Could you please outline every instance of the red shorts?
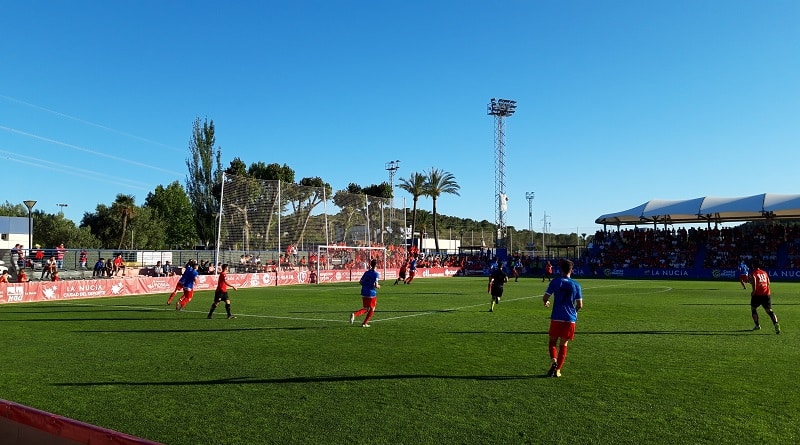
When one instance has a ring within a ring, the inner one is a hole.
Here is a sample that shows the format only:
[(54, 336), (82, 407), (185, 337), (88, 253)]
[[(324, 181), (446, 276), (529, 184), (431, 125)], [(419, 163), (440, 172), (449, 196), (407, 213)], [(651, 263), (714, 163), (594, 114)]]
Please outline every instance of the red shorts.
[(183, 289), (183, 294), (184, 298), (188, 298), (190, 299), (193, 297), (194, 289), (192, 288), (190, 289)]
[(569, 340), (573, 340), (575, 332), (575, 323), (571, 322), (551, 320), (550, 326), (548, 331), (550, 337), (554, 337), (563, 338)]
[(183, 289), (183, 284), (181, 283), (177, 283), (175, 287), (175, 291), (179, 291)]
[(366, 297), (362, 296), (362, 304), (364, 308), (370, 308), (374, 310), (376, 306), (377, 298), (378, 297)]
[(747, 282), (749, 279), (748, 275), (740, 275), (739, 277), (741, 282)]

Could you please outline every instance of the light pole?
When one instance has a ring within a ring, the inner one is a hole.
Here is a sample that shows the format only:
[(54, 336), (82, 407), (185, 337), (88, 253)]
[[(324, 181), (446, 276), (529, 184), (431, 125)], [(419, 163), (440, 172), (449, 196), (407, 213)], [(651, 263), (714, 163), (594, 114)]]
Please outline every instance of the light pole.
[(528, 201), (529, 207), (529, 228), (531, 239), (530, 246), (530, 250), (534, 252), (534, 243), (533, 222), (532, 203), (533, 203), (535, 192), (525, 192), (525, 196)]
[(390, 161), (385, 164), (385, 170), (389, 171), (390, 179), (390, 183), (391, 191), (392, 195), (390, 203), (389, 222), (389, 227), (391, 227), (394, 220), (394, 179), (396, 172), (399, 168), (400, 160), (393, 160), (395, 161)]
[(496, 163), (495, 182), (495, 194), (496, 204), (495, 213), (497, 229), (497, 237), (495, 243), (496, 248), (506, 248), (505, 233), (505, 216), (507, 209), (507, 204), (508, 198), (505, 191), (505, 140), (504, 119), (513, 115), (517, 106), (516, 101), (505, 99), (498, 99), (492, 98), (487, 107), (487, 114), (493, 116), (495, 121), (495, 159)]
[(27, 200), (23, 201), (24, 205), (28, 208), (29, 231), (29, 240), (28, 249), (31, 249), (32, 245), (32, 209), (38, 201), (35, 200)]
[(63, 208), (68, 206), (68, 204), (64, 203), (59, 203), (56, 205), (60, 207), (60, 215), (64, 216), (63, 215)]
[(546, 245), (545, 236), (548, 230), (548, 216), (545, 211), (544, 214), (543, 222), (542, 243), (542, 250), (546, 255), (548, 251)]

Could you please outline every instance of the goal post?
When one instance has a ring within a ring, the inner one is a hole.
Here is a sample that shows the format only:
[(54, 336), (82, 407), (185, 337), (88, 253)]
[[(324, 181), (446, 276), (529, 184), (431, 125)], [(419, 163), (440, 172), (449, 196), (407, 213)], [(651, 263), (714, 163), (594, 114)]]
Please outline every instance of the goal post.
[(316, 258), (312, 259), (310, 266), (316, 271), (317, 277), (317, 284), (331, 280), (323, 278), (337, 271), (342, 272), (347, 271), (349, 272), (358, 271), (358, 278), (360, 278), (361, 274), (368, 269), (372, 259), (377, 260), (376, 270), (381, 271), (381, 279), (386, 279), (386, 271), (390, 266), (386, 247), (371, 247), (336, 245), (320, 245), (317, 249), (317, 253)]

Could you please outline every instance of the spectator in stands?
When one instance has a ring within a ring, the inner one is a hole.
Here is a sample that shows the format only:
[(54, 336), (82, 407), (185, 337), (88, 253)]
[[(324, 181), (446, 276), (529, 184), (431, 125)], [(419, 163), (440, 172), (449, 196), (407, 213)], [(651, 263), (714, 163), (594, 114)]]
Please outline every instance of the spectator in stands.
[(125, 264), (121, 254), (119, 254), (114, 258), (113, 263), (113, 275), (118, 275), (120, 271), (122, 272), (122, 276), (125, 276)]
[[(19, 271), (25, 268), (25, 261), (24, 246), (20, 243), (18, 249), (16, 265)], [(13, 258), (13, 253), (12, 256)]]
[(20, 255), (19, 251), (21, 246), (17, 243), (11, 250), (11, 266), (12, 270), (17, 270), (18, 266), (18, 263)]
[(60, 281), (60, 279), (59, 275), (58, 270), (55, 270), (52, 275), (52, 281)]
[(61, 243), (56, 249), (56, 258), (57, 266), (58, 270), (63, 270), (64, 257), (66, 252), (66, 248), (65, 248), (63, 243)]
[(154, 274), (154, 276), (158, 277), (162, 277), (165, 276), (164, 269), (160, 260), (158, 260), (153, 270)]
[(52, 278), (53, 273), (57, 270), (57, 262), (55, 256), (51, 256), (48, 260), (46, 264), (43, 266), (41, 275), (39, 280), (43, 280), (46, 278)]
[(39, 267), (44, 267), (44, 252), (39, 244), (35, 244), (34, 260), (35, 264)]
[(0, 274), (0, 283), (9, 283), (9, 275), (8, 270), (3, 270), (2, 274)]
[(20, 283), (24, 283), (29, 281), (29, 280), (26, 273), (24, 268), (20, 268), (17, 277), (17, 282)]
[(99, 258), (99, 259), (95, 264), (93, 268), (92, 278), (93, 277), (103, 277), (105, 274), (105, 262), (104, 258)]
[(113, 276), (114, 270), (113, 258), (110, 258), (106, 260), (105, 265), (105, 275), (109, 277)]
[(88, 261), (88, 254), (86, 250), (82, 249), (80, 253), (79, 260), (79, 267), (82, 269), (86, 269)]
[(167, 260), (165, 263), (164, 268), (164, 276), (172, 276), (174, 273), (171, 261)]

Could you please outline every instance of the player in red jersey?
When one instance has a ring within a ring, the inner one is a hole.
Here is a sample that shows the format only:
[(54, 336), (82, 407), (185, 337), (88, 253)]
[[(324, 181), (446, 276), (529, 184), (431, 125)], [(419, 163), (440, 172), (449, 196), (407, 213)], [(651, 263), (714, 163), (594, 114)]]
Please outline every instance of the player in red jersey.
[(761, 330), (757, 308), (762, 305), (770, 318), (774, 325), (775, 333), (780, 335), (780, 326), (777, 317), (772, 308), (771, 301), (771, 295), (770, 280), (766, 271), (762, 270), (756, 262), (754, 262), (752, 272), (749, 280), (752, 288), (751, 295), (751, 312), (752, 318), (755, 324), (753, 330)]
[(401, 280), (405, 285), (406, 283), (405, 282), (407, 274), (408, 263), (409, 262), (404, 260), (404, 261), (401, 266), (398, 273), (398, 276), (394, 284), (395, 285), (397, 285)]
[(227, 288), (229, 285), (233, 290), (237, 290), (231, 283), (227, 281), (228, 264), (223, 264), (219, 275), (217, 287), (215, 291), (214, 300), (212, 304), (207, 318), (211, 319), (216, 308), (220, 302), (225, 301), (225, 307), (227, 314), (227, 318), (230, 319), (236, 318), (231, 312), (230, 299), (228, 295)]

